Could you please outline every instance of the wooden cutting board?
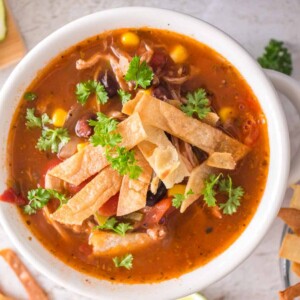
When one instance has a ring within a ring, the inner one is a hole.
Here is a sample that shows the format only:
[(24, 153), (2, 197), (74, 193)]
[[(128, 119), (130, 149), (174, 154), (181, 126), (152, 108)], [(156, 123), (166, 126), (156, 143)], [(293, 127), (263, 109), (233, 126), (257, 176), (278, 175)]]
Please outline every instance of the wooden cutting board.
[(10, 10), (7, 4), (7, 1), (4, 1), (6, 10), (6, 14), (7, 32), (5, 40), (0, 42), (0, 69), (5, 67), (18, 61), (24, 56), (26, 52), (26, 48), (24, 42)]

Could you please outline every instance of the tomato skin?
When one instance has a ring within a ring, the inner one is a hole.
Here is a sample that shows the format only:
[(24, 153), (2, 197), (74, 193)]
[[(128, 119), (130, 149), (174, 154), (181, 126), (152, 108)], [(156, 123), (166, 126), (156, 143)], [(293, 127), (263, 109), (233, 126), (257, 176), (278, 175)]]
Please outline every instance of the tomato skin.
[(118, 204), (119, 198), (119, 193), (117, 193), (117, 194), (113, 196), (105, 203), (99, 208), (98, 212), (100, 215), (109, 217), (115, 215), (116, 215), (117, 211)]
[(22, 196), (17, 194), (13, 189), (14, 188), (7, 188), (0, 196), (0, 201), (1, 201), (14, 204), (20, 206), (26, 205), (27, 204), (27, 200)]
[(42, 176), (39, 182), (39, 185), (44, 188), (45, 188), (45, 177), (48, 171), (55, 167), (56, 166), (60, 163), (62, 162), (59, 158), (55, 157), (57, 158), (54, 158), (48, 162), (46, 163), (45, 167), (42, 172)]

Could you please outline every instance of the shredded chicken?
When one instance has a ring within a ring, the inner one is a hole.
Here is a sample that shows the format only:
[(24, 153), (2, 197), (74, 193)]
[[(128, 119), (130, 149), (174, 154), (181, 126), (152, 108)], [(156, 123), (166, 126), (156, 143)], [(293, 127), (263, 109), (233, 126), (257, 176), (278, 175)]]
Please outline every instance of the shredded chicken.
[(122, 71), (118, 61), (115, 57), (111, 55), (109, 59), (111, 66), (117, 81), (121, 89), (122, 89), (125, 91), (131, 90), (133, 89), (133, 85), (131, 84), (127, 84), (124, 78), (124, 75)]
[(129, 54), (113, 46), (110, 47), (113, 53), (118, 59), (119, 61), (118, 60), (119, 67), (124, 77), (125, 74), (126, 75), (129, 65), (130, 62), (132, 58), (131, 57)]
[(127, 117), (128, 116), (119, 111), (111, 111), (107, 113), (107, 116), (117, 120), (122, 121), (126, 119)]
[(152, 227), (147, 229), (146, 233), (148, 234), (150, 238), (156, 241), (157, 240), (163, 239), (166, 235), (167, 234), (167, 230), (165, 226), (161, 225), (156, 225)]
[(76, 69), (79, 70), (87, 69), (92, 67), (98, 63), (102, 58), (106, 58), (106, 56), (102, 54), (98, 53), (96, 53), (88, 59), (87, 60), (79, 59), (76, 62)]
[(145, 42), (143, 42), (144, 52), (141, 56), (141, 61), (144, 61), (148, 63), (150, 62), (153, 55), (154, 51), (150, 45), (149, 45)]
[(164, 80), (165, 81), (172, 84), (180, 85), (187, 81), (190, 77), (189, 75), (184, 75), (186, 76), (178, 77), (174, 77), (164, 76), (162, 77)]
[(154, 176), (152, 179), (151, 183), (150, 184), (150, 191), (155, 195), (157, 192), (160, 181), (160, 180), (158, 176)]

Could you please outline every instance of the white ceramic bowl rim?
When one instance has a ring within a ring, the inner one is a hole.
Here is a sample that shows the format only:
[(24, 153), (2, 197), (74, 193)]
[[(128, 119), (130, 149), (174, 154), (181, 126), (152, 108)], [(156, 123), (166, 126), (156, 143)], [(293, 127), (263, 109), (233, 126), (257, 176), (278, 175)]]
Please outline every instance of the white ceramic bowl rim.
[(61, 28), (49, 36), (32, 49), (14, 70), (3, 87), (0, 96), (0, 126), (2, 130), (0, 134), (1, 145), (0, 150), (1, 163), (0, 182), (0, 190), (6, 188), (4, 184), (7, 174), (5, 170), (6, 143), (11, 117), (24, 90), (30, 83), (40, 69), (47, 64), (50, 60), (69, 47), (85, 39), (107, 30), (128, 27), (147, 27), (166, 29), (184, 34), (198, 40), (212, 48), (223, 56), (237, 68), (248, 83), (259, 100), (268, 121), (268, 129), (270, 145), (270, 168), (266, 187), (262, 200), (254, 217), (242, 235), (224, 252), (206, 265), (178, 278), (156, 284), (129, 285), (115, 284), (105, 281), (101, 281), (78, 272), (67, 266), (53, 256), (34, 238), (30, 242), (27, 237), (31, 234), (23, 224), (14, 207), (0, 203), (0, 220), (7, 233), (19, 251), (41, 272), (57, 283), (83, 295), (99, 299), (170, 299), (188, 294), (204, 288), (227, 274), (240, 264), (254, 249), (264, 236), (274, 219), (280, 206), (285, 190), (289, 167), (289, 142), (286, 121), (275, 90), (263, 72), (249, 54), (236, 42), (221, 31), (202, 21), (192, 17), (175, 12), (161, 9), (141, 7), (126, 7), (98, 12), (75, 21)]

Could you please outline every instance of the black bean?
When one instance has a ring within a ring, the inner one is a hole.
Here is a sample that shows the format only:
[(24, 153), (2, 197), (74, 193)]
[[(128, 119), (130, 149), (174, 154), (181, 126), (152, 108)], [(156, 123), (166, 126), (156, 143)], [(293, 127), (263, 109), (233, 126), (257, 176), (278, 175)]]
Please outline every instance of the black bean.
[(99, 80), (103, 85), (107, 93), (109, 98), (110, 98), (116, 95), (119, 88), (119, 85), (114, 76), (111, 74), (106, 70), (103, 74), (100, 75)]
[(167, 190), (163, 182), (160, 181), (160, 183), (157, 190), (156, 194), (154, 194), (149, 190), (148, 189), (147, 196), (146, 205), (149, 206), (153, 206), (158, 202), (164, 198), (167, 193)]

